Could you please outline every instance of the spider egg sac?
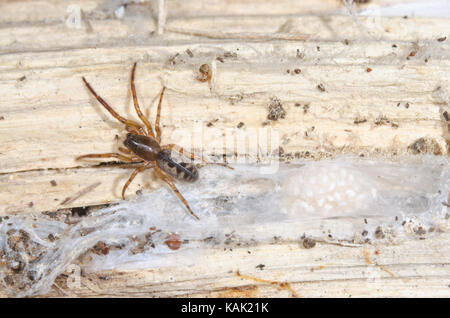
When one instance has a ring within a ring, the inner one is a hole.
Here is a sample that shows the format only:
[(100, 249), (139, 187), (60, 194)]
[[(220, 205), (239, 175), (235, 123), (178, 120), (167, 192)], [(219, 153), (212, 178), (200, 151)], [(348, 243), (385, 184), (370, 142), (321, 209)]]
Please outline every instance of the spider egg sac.
[(299, 169), (297, 173), (289, 176), (284, 180), (283, 187), (283, 208), (287, 213), (296, 215), (303, 214), (314, 216), (322, 216), (329, 217), (352, 214), (359, 210), (367, 209), (372, 201), (377, 197), (377, 189), (373, 186), (373, 182), (359, 170), (336, 163), (318, 163), (311, 165), (307, 165)]

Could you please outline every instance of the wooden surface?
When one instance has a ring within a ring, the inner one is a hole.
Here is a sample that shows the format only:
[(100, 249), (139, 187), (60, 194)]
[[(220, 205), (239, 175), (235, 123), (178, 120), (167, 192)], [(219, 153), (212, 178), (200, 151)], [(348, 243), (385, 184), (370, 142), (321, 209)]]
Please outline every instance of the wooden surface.
[[(0, 2), (0, 184), (0, 216), (15, 214), (33, 214), (73, 207), (105, 204), (119, 201), (121, 187), (132, 170), (125, 166), (99, 166), (94, 162), (78, 162), (73, 159), (81, 154), (110, 152), (117, 149), (125, 133), (122, 126), (109, 116), (82, 84), (81, 75), (121, 114), (134, 119), (129, 88), (131, 64), (137, 60), (136, 87), (144, 112), (154, 118), (157, 96), (163, 84), (168, 87), (162, 109), (163, 143), (178, 142), (176, 132), (203, 128), (203, 142), (194, 144), (194, 148), (208, 154), (214, 153), (212, 129), (224, 131), (244, 123), (243, 129), (269, 127), (279, 130), (283, 152), (314, 159), (333, 157), (342, 153), (394, 159), (402, 155), (423, 152), (447, 156), (449, 152), (449, 131), (443, 113), (448, 110), (449, 66), (449, 39), (437, 41), (449, 35), (450, 21), (445, 19), (417, 18), (367, 18), (347, 16), (315, 16), (310, 13), (334, 12), (343, 8), (339, 1), (303, 1), (288, 9), (277, 1), (266, 1), (255, 10), (254, 1), (219, 1), (203, 6), (201, 1), (190, 1), (188, 7), (181, 1), (169, 1), (164, 35), (156, 36), (156, 3), (129, 4), (122, 19), (114, 15), (114, 10), (98, 0), (66, 1), (4, 1)], [(303, 296), (325, 296), (324, 291), (329, 289), (330, 296), (398, 296), (419, 293), (418, 285), (430, 296), (448, 296), (448, 259), (433, 256), (429, 253), (412, 255), (414, 250), (428, 252), (446, 245), (448, 235), (431, 240), (410, 242), (410, 247), (391, 247), (400, 257), (386, 262), (405, 274), (386, 278), (379, 290), (366, 291), (361, 277), (345, 278), (355, 267), (336, 267), (340, 278), (328, 280), (334, 274), (313, 274), (306, 264), (298, 274), (295, 266), (284, 272), (279, 264), (263, 278), (292, 282), (297, 294)], [(288, 296), (290, 292), (267, 283), (261, 286), (226, 271), (235, 270), (258, 276), (253, 263), (245, 266), (227, 267), (223, 279), (203, 273), (201, 269), (177, 269), (186, 282), (166, 286), (168, 272), (151, 270), (121, 275), (113, 273), (104, 293), (86, 288), (74, 292), (79, 296), (105, 295), (156, 296), (222, 296), (234, 289), (248, 291), (248, 296)], [(347, 250), (358, 261), (358, 271), (369, 266), (361, 260), (361, 250), (334, 246), (321, 246), (310, 253), (330, 253), (328, 262), (315, 261), (310, 267), (339, 262)], [(129, 190), (130, 197), (139, 189), (150, 191), (159, 185), (149, 172), (138, 177)], [(285, 119), (267, 121), (268, 106), (273, 96), (280, 100), (286, 112)], [(197, 81), (198, 70), (201, 64), (216, 65), (211, 83)], [(82, 15), (79, 26), (66, 24), (70, 5), (80, 6)], [(99, 186), (67, 205), (60, 203), (99, 181)], [(289, 245), (260, 247), (281, 254), (296, 247)], [(142, 286), (120, 289), (124, 277), (132, 282), (150, 286), (142, 292)], [(207, 288), (192, 287), (195, 275), (203, 276)], [(423, 137), (427, 146), (415, 151), (410, 146)], [(220, 251), (209, 251), (214, 258), (229, 257)], [(306, 251), (300, 249), (298, 264), (306, 260)], [(160, 285), (150, 283), (161, 274)], [(413, 274), (417, 262), (422, 272)], [(262, 263), (262, 249), (255, 259)], [(290, 272), (296, 273), (295, 279), (288, 278)]]
[[(349, 247), (318, 243), (313, 249), (305, 249), (297, 242), (281, 242), (277, 244), (237, 247), (230, 249), (206, 249), (195, 266), (177, 266), (136, 270), (127, 270), (105, 271), (82, 275), (78, 285), (67, 285), (68, 275), (60, 275), (46, 297), (449, 297), (450, 281), (449, 268), (450, 259), (449, 234), (445, 233), (438, 237), (425, 240), (413, 240), (402, 245)], [(177, 256), (180, 261), (185, 257), (182, 252)], [(5, 293), (0, 290), (0, 297), (7, 297)]]

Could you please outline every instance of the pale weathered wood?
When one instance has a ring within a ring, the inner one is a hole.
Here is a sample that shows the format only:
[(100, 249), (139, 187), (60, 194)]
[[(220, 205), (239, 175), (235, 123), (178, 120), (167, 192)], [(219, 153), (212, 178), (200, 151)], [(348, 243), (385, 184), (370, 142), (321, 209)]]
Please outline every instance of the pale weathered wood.
[[(218, 133), (245, 123), (242, 129), (268, 127), (279, 130), (283, 152), (319, 159), (345, 153), (394, 159), (411, 151), (407, 148), (421, 137), (432, 141), (426, 152), (447, 156), (450, 135), (443, 113), (448, 110), (449, 64), (449, 40), (436, 41), (449, 35), (450, 22), (446, 19), (362, 17), (341, 16), (315, 16), (310, 13), (335, 11), (343, 8), (339, 1), (259, 1), (255, 10), (255, 1), (169, 1), (164, 35), (154, 36), (157, 27), (155, 5), (129, 3), (124, 19), (117, 19), (112, 9), (99, 0), (65, 1), (5, 1), (0, 4), (0, 186), (0, 216), (15, 214), (25, 215), (71, 207), (118, 202), (122, 185), (132, 170), (128, 167), (91, 167), (95, 163), (74, 161), (80, 154), (109, 152), (117, 149), (124, 135), (123, 127), (111, 118), (83, 86), (80, 76), (85, 76), (95, 89), (120, 113), (135, 120), (129, 89), (129, 74), (132, 63), (138, 61), (136, 80), (138, 96), (146, 114), (154, 119), (157, 95), (164, 83), (168, 88), (162, 107), (163, 143), (178, 142), (180, 130), (203, 129), (203, 142), (194, 142), (194, 149), (219, 156), (213, 145)], [(194, 268), (174, 268), (101, 274), (111, 278), (106, 281), (93, 278), (103, 291), (86, 287), (66, 293), (70, 296), (292, 296), (293, 292), (268, 283), (261, 283), (237, 277), (235, 271), (268, 280), (288, 281), (299, 296), (448, 296), (448, 234), (435, 238), (382, 248), (376, 262), (387, 267), (395, 277), (382, 270), (382, 284), (367, 280), (360, 272), (378, 267), (366, 264), (361, 249), (324, 245), (312, 250), (299, 249), (296, 244), (251, 247), (251, 255), (244, 249), (206, 251), (205, 261)], [(130, 198), (139, 188), (149, 192), (160, 184), (146, 171), (129, 188)], [(287, 114), (283, 120), (267, 122), (268, 105), (274, 96), (280, 100)], [(80, 6), (84, 15), (78, 28), (66, 25), (70, 5)], [(197, 81), (198, 69), (204, 63), (216, 66), (211, 84)], [(99, 186), (67, 205), (60, 205), (65, 199), (98, 182)], [(56, 287), (48, 296), (64, 296)], [(263, 272), (254, 268), (261, 262), (267, 266)], [(213, 266), (224, 263), (222, 270)], [(321, 83), (326, 91), (317, 89)]]
[[(267, 15), (332, 13), (345, 7), (341, 0), (306, 0), (293, 2), (289, 0), (272, 0), (230, 1), (224, 0), (204, 1), (194, 0), (190, 1), (174, 0), (166, 0), (167, 18), (193, 17), (247, 15)], [(60, 22), (62, 17), (68, 14), (69, 8), (76, 6), (80, 7), (87, 16), (91, 15), (98, 19), (114, 17), (113, 13), (117, 8), (101, 0), (68, 0), (64, 1), (54, 0), (14, 1), (3, 0), (0, 4), (2, 9), (1, 23), (39, 23)], [(141, 15), (152, 17), (157, 17), (157, 1), (147, 0), (129, 1), (128, 8), (139, 9)], [(374, 8), (387, 5), (386, 0), (373, 0), (366, 4), (358, 4), (357, 8)], [(411, 0), (389, 0), (388, 5), (400, 4), (411, 2)], [(420, 0), (424, 3), (428, 0)]]
[[(449, 233), (435, 237), (424, 240), (413, 240), (401, 245), (383, 246), (346, 247), (319, 243), (313, 249), (305, 249), (297, 242), (292, 242), (225, 249), (207, 249), (195, 266), (178, 266), (139, 270), (106, 271), (88, 274), (81, 278), (80, 287), (67, 288), (66, 278), (62, 276), (58, 279), (47, 297), (182, 297), (382, 297), (450, 297), (450, 262)], [(183, 251), (173, 257), (183, 260)], [(8, 296), (0, 290), (0, 296)], [(288, 282), (287, 286), (279, 284)]]
[[(157, 44), (159, 40), (153, 38), (152, 43), (138, 47), (128, 46), (124, 47), (34, 52), (35, 46), (28, 42), (30, 53), (5, 53), (0, 59), (3, 80), (0, 87), (3, 98), (1, 102), (1, 172), (6, 173), (39, 169), (71, 168), (81, 165), (73, 160), (77, 155), (94, 152), (108, 152), (118, 148), (117, 135), (123, 136), (121, 125), (114, 121), (88, 93), (79, 78), (84, 75), (97, 91), (121, 113), (136, 119), (132, 109), (128, 84), (130, 67), (133, 61), (140, 61), (135, 81), (141, 102), (146, 111), (155, 100), (163, 81), (168, 88), (163, 107), (164, 142), (175, 142), (171, 135), (176, 129), (204, 129), (203, 145), (194, 144), (194, 148), (210, 153), (216, 136), (209, 132), (214, 128), (222, 129), (233, 128), (243, 121), (246, 128), (257, 128), (267, 121), (268, 104), (275, 95), (287, 110), (287, 117), (269, 124), (279, 130), (285, 152), (306, 151), (331, 155), (346, 153), (392, 156), (406, 152), (409, 145), (421, 137), (435, 139), (435, 152), (446, 155), (445, 124), (442, 114), (446, 104), (440, 97), (438, 87), (445, 93), (448, 82), (448, 62), (444, 55), (436, 56), (424, 46), (417, 49), (413, 43), (392, 40), (354, 43), (312, 41), (300, 42), (247, 44), (242, 41), (207, 45), (204, 41), (162, 46)], [(430, 20), (423, 21), (392, 18), (386, 19), (394, 32), (407, 26), (417, 38), (437, 38), (447, 26), (446, 20), (431, 20), (440, 27), (423, 28)], [(212, 91), (207, 84), (196, 81), (199, 65), (212, 62), (228, 50), (238, 56), (224, 58), (225, 64), (218, 61)], [(6, 201), (1, 211), (18, 212), (27, 207), (12, 202), (18, 202), (7, 189), (9, 205)], [(122, 34), (117, 21), (100, 21), (105, 25), (110, 24), (103, 39), (116, 39), (112, 35)], [(107, 192), (87, 204), (99, 204), (119, 199), (115, 193)], [(349, 27), (342, 33), (350, 37), (354, 24), (350, 17), (329, 18)], [(29, 29), (31, 39), (41, 44), (46, 33), (37, 27)], [(70, 31), (79, 34), (79, 39), (71, 37), (71, 43), (77, 46), (84, 45), (86, 30)], [(312, 35), (316, 25), (310, 21), (320, 18), (310, 17), (301, 32)], [(194, 29), (209, 29), (204, 20), (192, 21), (188, 25)], [(65, 26), (57, 25), (61, 32), (47, 31), (63, 42)], [(433, 39), (438, 51), (448, 49), (448, 41), (439, 42)], [(264, 21), (252, 18), (256, 31)], [(406, 59), (412, 50), (417, 50), (417, 56)], [(167, 61), (178, 53), (173, 66)], [(174, 26), (179, 29), (183, 22), (172, 21)], [(42, 210), (55, 209), (54, 204), (50, 204)], [(206, 124), (217, 119), (212, 129)], [(190, 58), (185, 49), (190, 49), (194, 56)], [(297, 49), (306, 56), (297, 58)], [(80, 178), (83, 187), (88, 186), (85, 179)], [(67, 188), (69, 195), (79, 190)], [(316, 87), (323, 83), (325, 93)], [(282, 25), (282, 18), (272, 24)], [(97, 29), (96, 22), (91, 21), (92, 28)], [(38, 200), (30, 196), (25, 202)], [(298, 67), (300, 74), (293, 73)]]

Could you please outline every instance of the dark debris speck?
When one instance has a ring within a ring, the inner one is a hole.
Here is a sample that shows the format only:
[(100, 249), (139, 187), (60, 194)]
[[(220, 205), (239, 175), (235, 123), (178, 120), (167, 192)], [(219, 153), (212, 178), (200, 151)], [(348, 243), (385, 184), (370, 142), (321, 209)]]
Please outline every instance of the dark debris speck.
[(307, 249), (310, 249), (315, 247), (316, 245), (316, 241), (313, 239), (309, 238), (305, 238), (302, 243), (303, 247)]
[(268, 107), (269, 109), (269, 113), (267, 117), (270, 120), (275, 121), (281, 118), (285, 118), (286, 114), (286, 112), (283, 107), (280, 100), (276, 97), (272, 97), (270, 102), (269, 103)]
[(317, 87), (320, 91), (325, 92), (326, 91), (325, 86), (321, 83), (317, 85)]

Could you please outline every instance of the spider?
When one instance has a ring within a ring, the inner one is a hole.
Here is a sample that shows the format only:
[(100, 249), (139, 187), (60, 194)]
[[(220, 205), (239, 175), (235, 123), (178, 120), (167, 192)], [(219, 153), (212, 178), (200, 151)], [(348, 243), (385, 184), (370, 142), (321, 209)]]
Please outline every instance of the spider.
[(171, 151), (174, 150), (183, 155), (187, 155), (192, 160), (197, 158), (208, 164), (215, 164), (234, 169), (226, 164), (209, 162), (198, 156), (185, 150), (181, 147), (175, 144), (161, 145), (160, 113), (163, 96), (166, 88), (164, 86), (160, 92), (154, 131), (151, 124), (141, 111), (138, 103), (134, 81), (135, 70), (137, 63), (134, 63), (131, 72), (130, 83), (135, 111), (145, 127), (138, 123), (120, 116), (111, 106), (98, 95), (83, 76), (82, 79), (87, 88), (98, 101), (112, 116), (125, 125), (125, 129), (128, 131), (123, 145), (127, 148), (119, 147), (120, 153), (88, 154), (77, 157), (76, 160), (80, 160), (86, 158), (116, 158), (123, 162), (141, 163), (132, 173), (122, 189), (122, 199), (125, 199), (125, 194), (126, 190), (137, 174), (147, 169), (153, 168), (157, 176), (169, 185), (193, 217), (199, 221), (199, 217), (192, 210), (187, 202), (173, 182), (173, 178), (189, 182), (193, 182), (197, 180), (199, 176), (198, 171), (194, 164), (182, 162), (178, 164), (171, 156)]

